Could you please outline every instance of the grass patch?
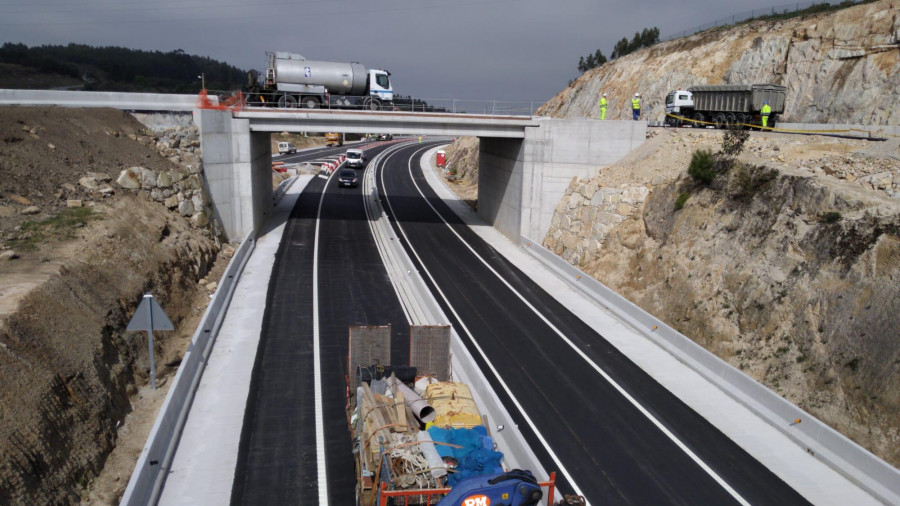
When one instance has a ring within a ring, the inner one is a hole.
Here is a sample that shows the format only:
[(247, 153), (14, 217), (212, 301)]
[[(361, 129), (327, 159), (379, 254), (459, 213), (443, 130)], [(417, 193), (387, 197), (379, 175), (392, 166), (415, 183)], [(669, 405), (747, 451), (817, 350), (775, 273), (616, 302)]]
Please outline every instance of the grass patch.
[(702, 149), (694, 152), (688, 168), (689, 175), (696, 181), (707, 184), (712, 182), (716, 175), (714, 168), (714, 159), (711, 151)]
[(824, 213), (819, 216), (819, 222), (827, 224), (832, 224), (841, 221), (842, 215), (838, 212), (833, 211)]
[(688, 191), (680, 193), (675, 202), (675, 210), (677, 211), (682, 209), (687, 201), (691, 195)]
[(100, 219), (101, 215), (89, 207), (65, 209), (57, 215), (38, 222), (27, 221), (23, 223), (16, 239), (9, 242), (14, 249), (27, 250), (36, 250), (38, 244), (52, 237), (62, 239), (70, 239), (74, 237), (75, 230), (84, 226), (91, 221)]

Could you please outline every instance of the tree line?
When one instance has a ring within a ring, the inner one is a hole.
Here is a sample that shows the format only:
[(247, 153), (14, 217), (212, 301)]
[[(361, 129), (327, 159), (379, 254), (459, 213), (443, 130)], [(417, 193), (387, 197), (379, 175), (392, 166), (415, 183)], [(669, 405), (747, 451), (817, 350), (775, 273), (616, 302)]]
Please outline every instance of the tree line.
[(13, 64), (34, 69), (42, 73), (59, 75), (81, 79), (85, 90), (110, 91), (150, 91), (168, 93), (188, 93), (200, 91), (201, 83), (199, 76), (204, 75), (207, 89), (218, 90), (228, 90), (240, 88), (245, 80), (246, 71), (228, 64), (206, 57), (188, 54), (180, 49), (168, 52), (138, 50), (112, 46), (96, 47), (81, 44), (29, 46), (21, 43), (5, 43), (0, 49), (0, 63)]
[[(645, 28), (640, 32), (636, 32), (630, 42), (625, 36), (614, 45), (610, 57), (610, 61), (631, 53), (643, 48), (651, 46), (659, 42), (659, 30), (656, 26), (652, 28)], [(583, 73), (606, 63), (608, 60), (601, 50), (597, 49), (596, 51), (585, 56), (580, 57), (578, 65), (579, 72)]]

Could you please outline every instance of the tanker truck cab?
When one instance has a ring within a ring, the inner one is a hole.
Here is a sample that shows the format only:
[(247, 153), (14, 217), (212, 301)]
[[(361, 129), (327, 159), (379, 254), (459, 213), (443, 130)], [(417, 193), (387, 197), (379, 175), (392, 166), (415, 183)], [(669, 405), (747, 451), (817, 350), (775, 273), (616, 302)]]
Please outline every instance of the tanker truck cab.
[(369, 69), (368, 74), (368, 84), (370, 97), (379, 101), (383, 104), (390, 104), (393, 100), (393, 93), (390, 80), (390, 72), (380, 69)]

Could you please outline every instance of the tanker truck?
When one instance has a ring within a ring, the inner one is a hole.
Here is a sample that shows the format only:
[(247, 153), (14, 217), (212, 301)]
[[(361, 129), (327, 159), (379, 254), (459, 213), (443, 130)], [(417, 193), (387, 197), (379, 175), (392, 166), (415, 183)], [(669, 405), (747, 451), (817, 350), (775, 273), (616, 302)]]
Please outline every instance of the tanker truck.
[(720, 128), (736, 125), (748, 125), (761, 126), (761, 109), (767, 101), (771, 109), (767, 127), (774, 127), (779, 114), (784, 112), (786, 92), (786, 87), (773, 84), (755, 84), (751, 85), (704, 85), (691, 87), (686, 90), (676, 90), (669, 93), (666, 98), (666, 126), (678, 126), (689, 124), (702, 127), (710, 123)]
[(300, 54), (284, 52), (269, 52), (267, 56), (267, 65), (264, 74), (254, 70), (249, 71), (245, 88), (248, 105), (288, 108), (299, 107), (314, 109), (321, 107), (342, 108), (359, 108), (373, 110), (392, 107), (393, 95), (390, 80), (390, 72), (379, 69), (369, 69), (357, 62), (346, 63), (308, 60)]

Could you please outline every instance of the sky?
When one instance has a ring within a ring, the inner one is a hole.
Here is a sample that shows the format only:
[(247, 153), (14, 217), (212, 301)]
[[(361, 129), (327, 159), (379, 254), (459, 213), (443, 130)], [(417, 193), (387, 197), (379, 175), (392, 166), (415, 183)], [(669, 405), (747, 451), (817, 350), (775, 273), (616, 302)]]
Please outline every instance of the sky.
[(223, 61), (243, 69), (264, 69), (266, 52), (283, 51), (299, 53), (312, 60), (361, 62), (369, 68), (389, 69), (395, 94), (420, 98), (437, 105), (454, 100), (515, 107), (531, 103), (539, 105), (566, 87), (578, 74), (578, 58), (600, 49), (608, 57), (616, 41), (650, 27), (658, 27), (663, 37), (745, 11), (788, 5), (782, 0), (283, 0), (0, 0), (0, 43), (12, 42), (32, 45), (80, 43), (95, 46), (114, 46), (167, 52), (178, 50)]

